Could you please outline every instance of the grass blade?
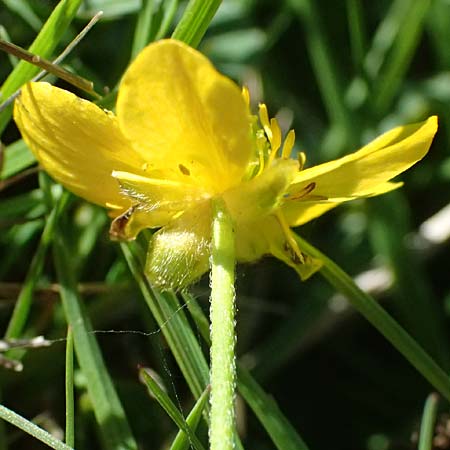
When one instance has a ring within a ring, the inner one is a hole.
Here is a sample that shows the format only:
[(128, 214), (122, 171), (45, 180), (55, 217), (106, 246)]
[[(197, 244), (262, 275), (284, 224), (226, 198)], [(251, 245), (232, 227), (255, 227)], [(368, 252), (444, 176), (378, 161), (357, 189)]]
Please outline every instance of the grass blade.
[(161, 39), (165, 37), (171, 25), (179, 4), (179, 0), (166, 0), (163, 5), (164, 9), (164, 13), (158, 32), (156, 33), (155, 40)]
[(314, 247), (296, 235), (296, 240), (301, 250), (310, 255), (322, 261), (323, 265), (320, 271), (324, 277), (337, 291), (342, 293), (357, 310), (401, 353), (446, 399), (450, 401), (450, 378), (422, 348), (370, 295), (361, 290), (347, 274), (338, 266)]
[(64, 443), (58, 440), (46, 431), (34, 424), (23, 417), (2, 405), (0, 405), (0, 418), (8, 422), (39, 440), (48, 446), (56, 450), (74, 450)]
[(204, 450), (204, 447), (193, 432), (190, 427), (186, 422), (183, 416), (176, 406), (173, 403), (167, 394), (151, 376), (147, 370), (144, 368), (140, 370), (140, 378), (146, 385), (149, 391), (156, 399), (161, 406), (173, 421), (188, 437), (190, 444), (197, 450)]
[(138, 246), (134, 243), (122, 243), (121, 247), (131, 272), (140, 288), (148, 307), (159, 325), (178, 364), (195, 398), (199, 398), (209, 382), (209, 369), (205, 358), (185, 316), (174, 294), (169, 293), (161, 294), (153, 290), (144, 275)]
[(221, 3), (221, 0), (190, 0), (185, 10), (181, 19), (178, 23), (172, 35), (172, 38), (182, 41), (193, 47), (197, 47), (205, 33), (209, 24), (214, 16)]
[(415, 0), (410, 2), (410, 6), (405, 16), (401, 17), (401, 27), (395, 40), (391, 51), (386, 61), (384, 66), (376, 80), (373, 90), (373, 108), (378, 117), (384, 116), (389, 108), (394, 98), (398, 93), (399, 88), (409, 67), (411, 61), (420, 39), (425, 23), (425, 18), (431, 4), (431, 0)]
[[(207, 404), (207, 401), (209, 397), (209, 389), (207, 388), (199, 398), (191, 411), (186, 419), (187, 424), (194, 433), (200, 421), (203, 412)], [(177, 434), (169, 450), (188, 450), (191, 444), (188, 435), (181, 429)]]
[(36, 163), (36, 158), (30, 151), (23, 140), (19, 140), (5, 147), (3, 164), (0, 171), (0, 180), (4, 180), (14, 175)]
[(40, 19), (34, 12), (29, 3), (25, 0), (3, 0), (3, 2), (6, 6), (8, 8), (19, 16), (35, 31), (39, 31), (42, 26), (42, 23)]
[(66, 350), (65, 382), (66, 406), (66, 423), (65, 440), (67, 445), (74, 447), (75, 445), (74, 416), (74, 386), (73, 341), (73, 334), (70, 326), (67, 333)]
[(418, 450), (433, 450), (433, 441), (439, 398), (437, 394), (433, 393), (428, 396), (427, 400), (426, 400), (421, 423)]
[(148, 44), (150, 37), (152, 26), (152, 21), (154, 13), (155, 7), (155, 0), (143, 0), (143, 4), (140, 11), (138, 15), (137, 22), (135, 29), (131, 53), (131, 59), (133, 60), (142, 49)]
[(280, 450), (308, 450), (308, 447), (300, 437), (297, 432), (282, 413), (274, 399), (266, 393), (264, 391), (253, 378), (248, 371), (238, 366), (238, 390), (255, 414), (268, 433), (276, 447)]
[(341, 75), (331, 56), (329, 49), (331, 48), (325, 38), (326, 34), (321, 24), (319, 16), (316, 10), (315, 2), (311, 0), (289, 0), (289, 4), (293, 10), (298, 16), (305, 29), (307, 42), (308, 51), (325, 107), (332, 122), (342, 128), (347, 137), (347, 144), (355, 141), (352, 130), (354, 125), (344, 100), (344, 91), (342, 88), (340, 79)]
[[(283, 414), (274, 399), (263, 390), (250, 373), (237, 363), (237, 386), (239, 392), (255, 414), (271, 438), (273, 442), (279, 450), (308, 450), (307, 446), (294, 428)], [(201, 335), (207, 344), (210, 345), (209, 327), (208, 322), (203, 312), (194, 297), (184, 292), (183, 296), (194, 319)]]
[(49, 246), (54, 237), (55, 232), (59, 216), (67, 204), (70, 195), (65, 191), (53, 209), (48, 218), (39, 243), (38, 247), (29, 267), (28, 272), (21, 291), (16, 303), (13, 313), (8, 325), (5, 337), (9, 339), (19, 337), (22, 332), (29, 314), (34, 290), (42, 272), (45, 257)]
[(70, 259), (63, 241), (61, 235), (53, 243), (56, 270), (61, 288), (61, 298), (68, 323), (72, 330), (76, 355), (80, 366), (86, 378), (89, 396), (91, 400), (104, 444), (106, 449), (115, 450), (137, 450), (137, 445), (132, 435), (123, 409), (102, 357), (100, 349), (92, 331), (92, 327), (77, 291), (77, 284), (70, 266)]

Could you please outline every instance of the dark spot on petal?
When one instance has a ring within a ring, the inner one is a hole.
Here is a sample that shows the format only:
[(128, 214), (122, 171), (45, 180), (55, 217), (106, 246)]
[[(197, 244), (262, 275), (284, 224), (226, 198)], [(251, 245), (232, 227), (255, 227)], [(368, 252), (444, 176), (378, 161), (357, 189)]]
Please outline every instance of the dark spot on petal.
[(179, 169), (183, 175), (189, 176), (190, 174), (190, 172), (188, 168), (182, 164), (180, 164), (178, 165)]

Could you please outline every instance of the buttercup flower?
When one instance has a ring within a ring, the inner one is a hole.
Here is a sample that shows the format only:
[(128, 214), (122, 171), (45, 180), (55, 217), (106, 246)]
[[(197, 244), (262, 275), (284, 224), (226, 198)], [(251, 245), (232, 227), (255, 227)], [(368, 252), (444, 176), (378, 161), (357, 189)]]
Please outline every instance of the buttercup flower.
[(252, 262), (267, 254), (272, 254), (294, 268), (305, 279), (319, 268), (321, 263), (300, 252), (290, 228), (302, 225), (341, 203), (357, 198), (382, 194), (398, 187), (391, 179), (414, 164), (426, 154), (437, 129), (437, 117), (431, 117), (425, 122), (393, 129), (356, 152), (334, 161), (304, 169), (305, 157), (301, 152), (296, 160), (291, 158), (295, 137), (292, 129), (283, 141), (277, 119), (270, 119), (265, 105), (260, 105), (259, 118), (250, 114), (247, 92), (216, 71), (208, 59), (197, 51), (176, 40), (163, 40), (145, 47), (126, 71), (120, 86), (115, 114), (101, 109), (94, 104), (46, 83), (29, 83), (15, 104), (14, 117), (25, 141), (46, 171), (69, 190), (89, 201), (107, 208), (112, 216), (111, 236), (121, 239), (133, 239), (144, 228), (159, 229), (150, 240), (145, 271), (154, 283), (163, 288), (179, 288), (190, 284), (208, 270), (211, 227), (211, 198), (222, 196), (234, 222), (237, 261)]

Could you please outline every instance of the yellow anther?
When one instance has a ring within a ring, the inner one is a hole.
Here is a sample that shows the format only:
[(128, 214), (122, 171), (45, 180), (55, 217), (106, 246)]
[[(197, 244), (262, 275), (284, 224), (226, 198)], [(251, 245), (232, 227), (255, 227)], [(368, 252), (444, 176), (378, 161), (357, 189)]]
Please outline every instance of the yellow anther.
[(250, 106), (250, 94), (248, 88), (245, 86), (242, 87), (242, 92), (241, 92), (245, 102), (249, 108)]
[(285, 159), (289, 159), (291, 152), (295, 142), (295, 132), (294, 130), (290, 130), (287, 135), (284, 142), (282, 153), (282, 158)]
[(272, 138), (270, 138), (271, 150), (269, 157), (268, 164), (269, 165), (272, 163), (276, 156), (276, 154), (281, 145), (281, 131), (278, 122), (275, 118), (272, 118), (270, 122), (270, 126), (272, 133)]
[(303, 255), (296, 242), (292, 234), (292, 232), (282, 212), (280, 210), (275, 214), (281, 226), (284, 235), (286, 239), (286, 242), (290, 249), (301, 264), (304, 264), (305, 260)]
[(265, 153), (267, 142), (267, 141), (264, 135), (257, 135), (256, 140), (256, 145), (258, 153), (259, 161), (259, 167), (256, 176), (260, 175), (263, 171), (265, 167)]
[(299, 171), (303, 170), (304, 166), (306, 162), (306, 154), (303, 152), (299, 152), (298, 155), (299, 167)]
[(259, 113), (260, 121), (269, 140), (271, 141), (272, 137), (272, 131), (270, 125), (268, 114), (267, 106), (265, 104), (261, 103), (259, 105)]

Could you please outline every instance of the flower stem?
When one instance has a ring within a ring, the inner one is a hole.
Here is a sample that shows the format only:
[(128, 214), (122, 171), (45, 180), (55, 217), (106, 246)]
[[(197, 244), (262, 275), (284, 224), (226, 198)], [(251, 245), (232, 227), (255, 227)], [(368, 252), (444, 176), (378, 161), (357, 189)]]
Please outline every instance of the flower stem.
[(341, 268), (315, 248), (297, 235), (294, 235), (300, 249), (309, 255), (323, 261), (321, 273), (333, 287), (344, 295), (352, 305), (417, 369), (446, 399), (450, 401), (450, 377), (441, 368), (409, 334), (373, 298), (358, 287), (348, 274), (344, 272)]
[(232, 222), (222, 198), (213, 199), (212, 247), (211, 264), (211, 306), (210, 310), (211, 330), (211, 369), (210, 373), (211, 393), (210, 432), (210, 448), (216, 450), (228, 450), (233, 448), (233, 440), (235, 417), (234, 405), (236, 369), (234, 349), (236, 340), (234, 327), (235, 319), (235, 300), (234, 279), (235, 261), (234, 234)]

